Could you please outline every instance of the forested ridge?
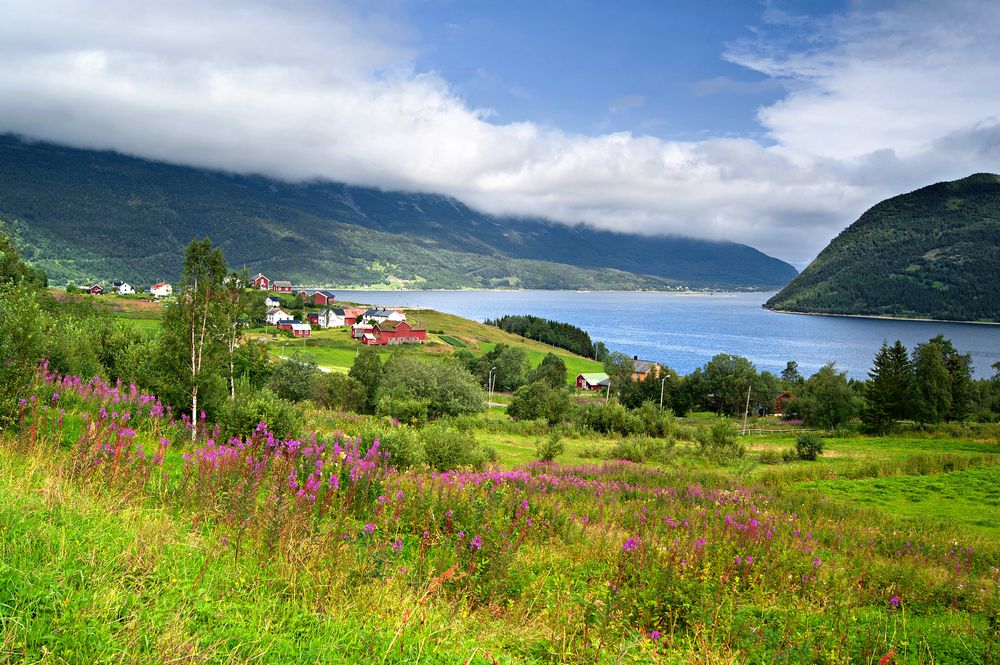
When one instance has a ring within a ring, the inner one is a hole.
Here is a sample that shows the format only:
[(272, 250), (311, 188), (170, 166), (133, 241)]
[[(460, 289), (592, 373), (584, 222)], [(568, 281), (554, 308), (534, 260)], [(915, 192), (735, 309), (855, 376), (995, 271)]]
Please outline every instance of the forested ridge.
[(192, 239), (209, 236), (223, 248), (232, 264), (305, 285), (345, 286), (387, 284), (412, 288), (463, 288), (666, 289), (683, 287), (774, 288), (795, 276), (795, 268), (745, 245), (672, 237), (647, 237), (558, 224), (541, 219), (497, 217), (480, 213), (449, 197), (435, 194), (392, 192), (331, 182), (290, 183), (258, 176), (244, 176), (146, 160), (109, 152), (85, 150), (0, 136), (0, 219), (26, 249), (30, 262), (45, 270), (54, 284), (120, 279), (141, 284), (174, 279), (181, 271), (184, 246)]
[(1000, 207), (1000, 175), (978, 174), (956, 181), (939, 183), (889, 199), (871, 208), (829, 244), (811, 264), (787, 286), (764, 305), (781, 311), (839, 314), (876, 315), (970, 321), (1000, 321)]

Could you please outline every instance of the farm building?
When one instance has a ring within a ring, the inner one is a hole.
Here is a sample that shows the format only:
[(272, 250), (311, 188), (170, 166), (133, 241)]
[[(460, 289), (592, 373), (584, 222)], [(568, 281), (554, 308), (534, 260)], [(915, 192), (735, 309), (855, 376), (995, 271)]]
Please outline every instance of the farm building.
[(658, 376), (662, 370), (660, 365), (654, 361), (642, 360), (638, 359), (638, 356), (633, 356), (633, 368), (632, 379), (638, 381), (643, 381), (651, 373)]
[(169, 283), (159, 282), (149, 287), (149, 293), (157, 298), (171, 296), (172, 294), (172, 287)]
[(271, 283), (271, 290), (275, 292), (282, 293), (292, 293), (292, 285), (290, 281), (276, 280)]
[(264, 299), (264, 305), (268, 308), (277, 308), (281, 306), (281, 301), (277, 298), (269, 296)]
[(122, 281), (115, 281), (113, 284), (115, 291), (118, 295), (131, 295), (135, 293), (135, 289), (131, 285), (126, 282)]
[(365, 310), (360, 308), (344, 308), (344, 325), (351, 326), (358, 322), (359, 318), (363, 314)]
[(335, 295), (332, 291), (320, 290), (311, 294), (310, 301), (314, 306), (318, 306), (329, 305), (335, 301)]
[(277, 325), (284, 321), (294, 320), (294, 316), (285, 312), (279, 308), (272, 308), (267, 311), (265, 318), (267, 324), (272, 325)]
[(402, 312), (398, 310), (381, 308), (372, 308), (363, 312), (359, 320), (369, 321), (376, 323), (387, 321), (406, 321), (406, 315)]
[(576, 387), (580, 389), (595, 391), (610, 385), (610, 379), (609, 374), (603, 373), (593, 373), (579, 374), (576, 378)]
[(794, 398), (795, 396), (785, 390), (775, 397), (774, 402), (774, 412), (777, 416), (783, 414), (784, 410), (784, 406), (787, 401)]
[(427, 331), (423, 328), (413, 327), (405, 321), (386, 321), (374, 324), (370, 331), (363, 334), (361, 338), (364, 345), (387, 345), (421, 343), (426, 340)]
[(311, 337), (311, 326), (307, 323), (292, 322), (290, 326), (292, 333), (296, 337)]
[(99, 295), (104, 293), (104, 289), (98, 284), (93, 284), (86, 289), (86, 292), (92, 295)]
[(343, 309), (325, 309), (318, 312), (312, 312), (307, 315), (310, 322), (323, 329), (335, 327), (341, 327), (346, 325), (345, 318)]
[(371, 333), (373, 329), (373, 324), (363, 323), (356, 323), (351, 326), (351, 334), (353, 338), (360, 339), (367, 333)]
[(251, 281), (251, 282), (257, 289), (262, 290), (269, 290), (271, 286), (270, 279), (266, 276), (259, 272)]

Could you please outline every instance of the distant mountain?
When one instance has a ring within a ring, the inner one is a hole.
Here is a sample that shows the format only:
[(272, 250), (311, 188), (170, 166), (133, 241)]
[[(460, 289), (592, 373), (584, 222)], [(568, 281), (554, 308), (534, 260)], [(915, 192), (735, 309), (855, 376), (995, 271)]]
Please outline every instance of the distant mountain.
[(878, 203), (834, 239), (804, 271), (764, 305), (769, 308), (784, 311), (838, 314), (878, 315), (971, 321), (1000, 321), (1000, 175), (978, 174), (956, 181), (939, 183)]
[(745, 245), (671, 237), (646, 237), (564, 225), (538, 219), (504, 218), (479, 213), (447, 196), (382, 191), (327, 182), (292, 184), (262, 177), (244, 176), (144, 160), (115, 153), (76, 149), (0, 135), (0, 216), (26, 246), (29, 260), (45, 269), (53, 282), (123, 279), (143, 283), (179, 276), (184, 248), (192, 238), (208, 236), (223, 248), (229, 264), (310, 285), (339, 286), (388, 283), (418, 288), (502, 287), (600, 289), (702, 287), (767, 288), (783, 284), (796, 275), (794, 267)]

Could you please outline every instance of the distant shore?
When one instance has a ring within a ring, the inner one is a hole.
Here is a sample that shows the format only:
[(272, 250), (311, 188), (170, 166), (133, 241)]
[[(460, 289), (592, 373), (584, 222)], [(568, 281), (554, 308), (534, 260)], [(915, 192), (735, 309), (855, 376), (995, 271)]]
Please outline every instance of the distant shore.
[(776, 313), (813, 316), (852, 318), (874, 319), (894, 321), (915, 321), (920, 322), (943, 323), (978, 325), (988, 325), (993, 326), (1000, 325), (1000, 322), (986, 321), (975, 321), (940, 319), (883, 315), (807, 312), (793, 311), (767, 307), (762, 305), (763, 309)]

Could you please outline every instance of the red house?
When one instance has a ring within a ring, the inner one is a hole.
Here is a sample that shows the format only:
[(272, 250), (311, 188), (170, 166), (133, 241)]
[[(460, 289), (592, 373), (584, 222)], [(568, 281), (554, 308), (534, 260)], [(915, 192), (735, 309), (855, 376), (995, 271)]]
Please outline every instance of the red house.
[(104, 289), (98, 284), (95, 284), (90, 286), (87, 290), (88, 293), (92, 295), (99, 295), (104, 293)]
[(261, 273), (259, 273), (252, 279), (251, 283), (260, 290), (270, 290), (270, 279)]
[(311, 325), (307, 323), (292, 323), (290, 327), (292, 332), (295, 337), (311, 337)]
[(371, 331), (363, 334), (361, 338), (364, 345), (386, 345), (416, 343), (421, 343), (426, 340), (427, 331), (423, 328), (415, 328), (405, 321), (384, 321), (374, 325)]
[(293, 325), (301, 325), (301, 322), (295, 319), (289, 319), (285, 320), (281, 320), (277, 322), (276, 326), (278, 330), (286, 330), (293, 331)]
[(276, 280), (276, 281), (271, 282), (271, 290), (275, 292), (282, 293), (292, 293), (292, 285), (290, 281), (280, 281)]
[(323, 306), (331, 304), (335, 301), (335, 295), (332, 291), (321, 290), (313, 293), (311, 297), (311, 303), (315, 306)]
[(344, 313), (345, 321), (344, 325), (351, 326), (355, 325), (358, 321), (358, 318), (363, 314), (365, 310), (361, 308), (345, 308)]
[(782, 391), (774, 400), (774, 413), (777, 415), (781, 415), (784, 410), (784, 403), (790, 399), (794, 399), (794, 395), (786, 391)]

